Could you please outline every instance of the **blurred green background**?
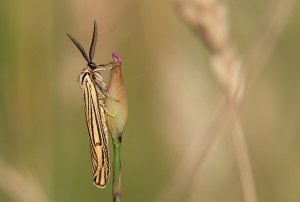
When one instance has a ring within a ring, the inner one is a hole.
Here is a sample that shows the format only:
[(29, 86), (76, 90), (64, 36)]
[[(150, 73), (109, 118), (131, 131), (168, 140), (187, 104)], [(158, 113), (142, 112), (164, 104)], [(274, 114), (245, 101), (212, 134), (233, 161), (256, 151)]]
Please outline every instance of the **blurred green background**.
[[(173, 8), (171, 1), (103, 0), (72, 1), (68, 0), (0, 0), (0, 166), (0, 202), (21, 201), (18, 195), (34, 193), (36, 201), (72, 202), (93, 201), (111, 201), (111, 183), (104, 189), (97, 189), (92, 183), (91, 165), (88, 142), (88, 135), (85, 122), (82, 92), (76, 79), (86, 62), (65, 34), (70, 33), (88, 49), (92, 34), (93, 20), (98, 21), (99, 35), (95, 58), (96, 63), (105, 63), (111, 60), (111, 51), (117, 51), (122, 59), (123, 73), (129, 101), (129, 117), (123, 137), (122, 156), (122, 202), (155, 201), (168, 185), (194, 137), (200, 134), (208, 124), (223, 93), (212, 74), (209, 59), (210, 54), (198, 36), (185, 25)], [(299, 56), (300, 50), (300, 12), (293, 12), (275, 49), (253, 87), (246, 96), (242, 111), (242, 122), (245, 130), (254, 176), (258, 199), (262, 202), (300, 202), (300, 149), (299, 145), (300, 141), (300, 78)], [(229, 202), (243, 202), (243, 197), (240, 180), (231, 140), (228, 136), (223, 136), (195, 180), (193, 187), (186, 195), (184, 201)], [(262, 16), (272, 1), (232, 1), (228, 2), (233, 42), (236, 47), (242, 57), (258, 30)], [(30, 186), (37, 188), (31, 191)], [(295, 10), (300, 9), (299, 4)]]

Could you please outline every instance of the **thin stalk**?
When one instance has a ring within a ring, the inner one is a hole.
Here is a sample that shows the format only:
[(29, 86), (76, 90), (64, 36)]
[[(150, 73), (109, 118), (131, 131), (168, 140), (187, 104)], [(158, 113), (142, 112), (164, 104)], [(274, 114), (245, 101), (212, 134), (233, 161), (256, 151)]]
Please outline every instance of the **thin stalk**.
[(107, 109), (110, 113), (115, 116), (106, 116), (107, 120), (107, 125), (112, 138), (114, 154), (113, 173), (112, 192), (113, 202), (120, 202), (121, 200), (121, 158), (120, 154), (121, 150), (121, 143), (123, 130), (127, 119), (128, 109), (127, 98), (125, 89), (123, 84), (121, 68), (121, 60), (117, 53), (113, 52), (112, 55), (112, 64), (115, 67), (111, 69), (110, 79), (107, 91), (108, 96), (106, 96), (105, 102)]
[(114, 159), (113, 176), (112, 192), (113, 198), (113, 202), (120, 202), (121, 194), (121, 159), (120, 155), (121, 149), (121, 142), (114, 140), (113, 141)]
[(238, 164), (242, 186), (242, 190), (243, 188), (245, 202), (257, 202), (257, 196), (255, 188), (255, 184), (252, 169), (251, 162), (247, 145), (244, 132), (243, 131), (240, 120), (237, 120), (235, 124), (234, 129), (235, 130), (232, 137), (236, 156)]

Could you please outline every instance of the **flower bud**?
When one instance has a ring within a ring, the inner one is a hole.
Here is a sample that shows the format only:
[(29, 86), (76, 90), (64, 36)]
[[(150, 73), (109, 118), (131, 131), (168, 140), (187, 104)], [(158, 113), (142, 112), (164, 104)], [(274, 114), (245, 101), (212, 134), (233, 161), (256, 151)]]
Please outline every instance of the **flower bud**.
[(121, 138), (125, 124), (127, 119), (128, 111), (127, 97), (125, 89), (123, 84), (121, 68), (121, 61), (118, 55), (114, 52), (113, 51), (112, 56), (113, 64), (114, 68), (112, 68), (110, 76), (110, 80), (108, 86), (107, 92), (110, 96), (111, 97), (107, 96), (105, 100), (105, 105), (108, 111), (111, 115), (107, 114), (106, 116), (108, 128), (113, 139), (113, 141), (117, 141), (121, 142)]

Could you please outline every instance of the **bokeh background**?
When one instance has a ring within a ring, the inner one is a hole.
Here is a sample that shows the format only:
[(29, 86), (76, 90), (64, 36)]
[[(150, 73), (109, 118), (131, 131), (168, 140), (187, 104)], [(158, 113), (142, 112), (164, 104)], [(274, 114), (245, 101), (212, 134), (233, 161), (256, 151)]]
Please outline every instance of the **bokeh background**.
[[(82, 92), (77, 82), (78, 75), (85, 65), (83, 57), (67, 37), (66, 32), (70, 33), (88, 49), (92, 34), (93, 20), (98, 21), (99, 35), (95, 58), (96, 63), (105, 63), (111, 61), (111, 52), (116, 51), (121, 55), (124, 81), (127, 90), (129, 106), (129, 117), (123, 137), (122, 154), (122, 201), (131, 202), (141, 201), (146, 202), (157, 201), (171, 183), (183, 161), (195, 161), (198, 153), (186, 155), (195, 141), (200, 139), (198, 147), (202, 147), (206, 140), (201, 141), (202, 134), (214, 117), (218, 104), (224, 93), (213, 74), (210, 61), (211, 54), (197, 33), (191, 30), (173, 7), (172, 1), (102, 0), (43, 0), (0, 0), (0, 202), (14, 201), (51, 202), (111, 201), (111, 183), (104, 189), (98, 189), (92, 184), (91, 167), (87, 130), (85, 122)], [(241, 111), (241, 118), (251, 162), (258, 202), (300, 202), (300, 137), (300, 79), (299, 55), (300, 49), (300, 21), (299, 4), (297, 3), (271, 55), (267, 60), (252, 86), (245, 96)], [(229, 131), (220, 137), (206, 160), (188, 186), (187, 190), (179, 201), (228, 202), (236, 202), (245, 201), (233, 144)], [(270, 0), (238, 1), (229, 0), (221, 2), (227, 5), (231, 32), (230, 36), (239, 57), (243, 58), (254, 39), (258, 36), (267, 9), (279, 2)], [(178, 177), (184, 179), (185, 173)]]

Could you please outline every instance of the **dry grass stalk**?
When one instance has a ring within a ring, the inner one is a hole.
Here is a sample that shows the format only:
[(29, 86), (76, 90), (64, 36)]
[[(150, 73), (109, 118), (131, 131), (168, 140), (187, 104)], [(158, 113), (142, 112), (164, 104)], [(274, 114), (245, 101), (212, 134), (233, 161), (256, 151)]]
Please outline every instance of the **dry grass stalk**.
[(248, 152), (247, 148), (247, 144), (245, 139), (245, 135), (243, 131), (242, 126), (239, 120), (236, 120), (233, 133), (232, 138), (234, 144), (234, 148), (238, 164), (240, 164), (238, 166), (240, 170), (241, 180), (242, 186), (244, 190), (244, 197), (246, 202), (252, 202), (257, 201), (255, 188), (254, 186), (253, 177), (252, 175), (249, 175), (249, 173), (252, 173), (251, 168), (252, 167), (250, 163), (251, 163)]
[[(291, 10), (295, 4), (297, 0), (281, 0), (275, 9), (271, 9), (272, 11), (265, 23), (267, 25), (265, 30), (258, 35), (258, 40), (252, 48), (247, 58), (246, 63), (242, 64), (241, 60), (236, 56), (232, 48), (229, 39), (228, 29), (227, 10), (224, 4), (220, 4), (213, 0), (195, 0), (192, 2), (185, 0), (174, 0), (175, 7), (187, 24), (197, 32), (205, 42), (212, 53), (211, 63), (216, 76), (216, 80), (220, 83), (224, 90), (226, 102), (221, 108), (220, 113), (205, 132), (206, 142), (206, 146), (198, 154), (196, 162), (183, 162), (182, 166), (178, 171), (173, 181), (161, 196), (158, 201), (180, 201), (184, 193), (189, 189), (196, 174), (199, 171), (208, 155), (213, 148), (219, 136), (224, 133), (233, 126), (234, 130), (232, 137), (239, 167), (244, 196), (246, 202), (256, 202), (257, 200), (251, 166), (251, 162), (249, 156), (242, 126), (239, 119), (239, 110), (243, 96), (246, 82), (245, 68), (256, 67), (256, 70), (261, 69), (264, 63), (271, 54), (278, 39), (283, 30), (283, 28), (287, 21)], [(177, 177), (179, 174), (181, 180)]]
[(266, 13), (261, 29), (255, 38), (244, 60), (244, 69), (252, 71), (247, 73), (248, 77), (248, 87), (251, 87), (253, 82), (255, 81), (268, 59), (271, 55), (278, 40), (284, 30), (285, 25), (286, 25), (289, 18), (293, 12), (292, 12), (295, 7), (297, 0), (280, 0), (280, 2), (276, 4), (270, 6), (270, 7)]

